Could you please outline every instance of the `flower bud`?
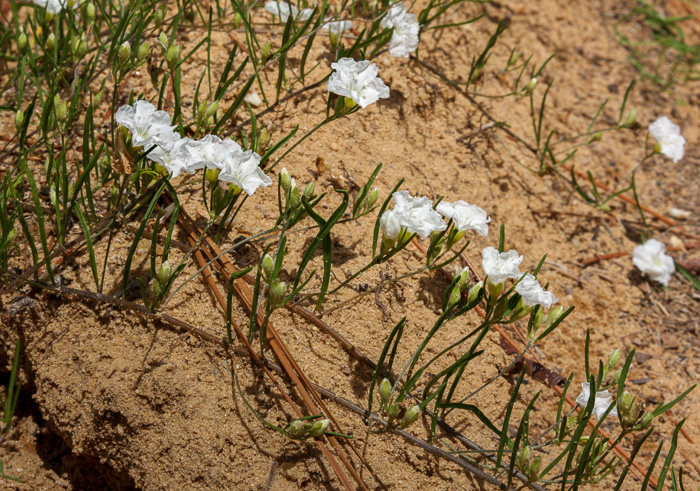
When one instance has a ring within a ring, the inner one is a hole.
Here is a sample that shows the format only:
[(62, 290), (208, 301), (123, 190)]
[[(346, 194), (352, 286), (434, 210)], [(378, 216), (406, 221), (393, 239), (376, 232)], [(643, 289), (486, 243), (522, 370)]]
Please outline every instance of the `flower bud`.
[(508, 66), (511, 66), (515, 64), (520, 59), (522, 55), (521, 51), (516, 49), (512, 52), (508, 61)]
[(104, 92), (102, 88), (100, 91), (98, 91), (93, 100), (93, 105), (94, 107), (98, 107), (101, 103), (103, 98)]
[(641, 419), (640, 423), (639, 424), (639, 430), (643, 430), (648, 428), (651, 424), (653, 420), (653, 414), (649, 412), (645, 412)]
[(382, 404), (386, 405), (388, 403), (391, 391), (391, 385), (390, 381), (385, 377), (380, 384), (379, 389), (380, 397)]
[(528, 83), (523, 90), (523, 93), (526, 95), (531, 94), (535, 89), (537, 85), (537, 78), (533, 77)]
[(95, 4), (91, 2), (87, 4), (86, 9), (86, 17), (87, 21), (89, 24), (93, 24), (96, 18), (96, 9)]
[(365, 207), (368, 211), (377, 201), (379, 196), (379, 192), (377, 188), (373, 188), (368, 194), (366, 200)]
[(17, 43), (20, 54), (24, 54), (26, 50), (28, 44), (28, 40), (27, 36), (25, 32), (21, 32), (19, 36), (18, 37)]
[(154, 15), (154, 22), (156, 29), (160, 28), (163, 24), (165, 20), (166, 12), (163, 10), (157, 10)]
[(169, 280), (172, 274), (172, 268), (168, 259), (161, 264), (157, 274), (158, 280), (161, 286), (165, 286)]
[(17, 235), (17, 230), (14, 228), (8, 233), (7, 238), (7, 243), (8, 245), (12, 243), (15, 239)]
[(461, 297), (461, 292), (459, 287), (455, 286), (452, 291), (450, 295), (450, 297), (448, 305), (448, 309), (452, 307), (458, 303), (460, 301)]
[(55, 35), (52, 31), (46, 39), (45, 46), (46, 51), (53, 51), (55, 47), (56, 37), (55, 39)]
[(275, 307), (279, 306), (287, 292), (289, 286), (286, 282), (275, 279), (270, 286), (269, 300), (271, 305)]
[(538, 479), (542, 461), (540, 456), (535, 456), (530, 465), (527, 473), (529, 480), (534, 482)]
[(206, 117), (208, 118), (213, 117), (216, 113), (218, 109), (219, 105), (219, 101), (213, 101), (207, 106), (206, 113)]
[(233, 25), (233, 29), (238, 29), (241, 25), (243, 20), (240, 14), (238, 13), (237, 12), (234, 16), (232, 23)]
[(602, 139), (603, 133), (599, 131), (599, 132), (594, 133), (591, 137), (588, 142), (589, 144), (594, 142), (599, 141)]
[(165, 54), (165, 51), (166, 53), (169, 46), (169, 40), (165, 32), (161, 32), (159, 36), (159, 42)]
[(313, 182), (309, 182), (305, 188), (303, 193), (303, 197), (308, 201), (312, 199), (315, 186)]
[(21, 109), (16, 112), (15, 117), (15, 126), (18, 133), (20, 132), (24, 125), (25, 121), (25, 117), (24, 113)]
[(521, 451), (518, 457), (519, 463), (520, 468), (524, 470), (529, 467), (531, 456), (531, 450), (529, 446), (525, 446)]
[(298, 189), (294, 177), (291, 181), (290, 192), (290, 201), (289, 205), (293, 208), (297, 208), (300, 203), (300, 194)]
[(419, 405), (413, 405), (405, 414), (403, 420), (402, 427), (406, 427), (415, 422), (419, 417), (421, 413), (421, 409)]
[(329, 425), (330, 421), (329, 419), (323, 419), (323, 420), (315, 422), (312, 427), (308, 432), (308, 436), (313, 438), (322, 436), (326, 431)]
[(564, 310), (564, 308), (560, 306), (550, 310), (546, 321), (546, 327), (550, 326), (559, 319)]
[(288, 427), (287, 431), (290, 437), (295, 438), (299, 438), (303, 437), (306, 433), (307, 429), (307, 424), (303, 421), (298, 419), (291, 422)]
[(279, 174), (280, 184), (282, 188), (285, 192), (288, 192), (291, 186), (291, 177), (287, 169), (283, 167)]
[(394, 403), (390, 405), (387, 409), (387, 414), (389, 422), (391, 422), (397, 418), (400, 411), (398, 405)]
[(178, 45), (171, 45), (168, 49), (165, 57), (168, 64), (172, 69), (179, 61), (181, 53), (181, 47)]
[(269, 254), (265, 254), (262, 261), (262, 270), (264, 275), (266, 279), (270, 279), (274, 269), (274, 260)]
[(131, 55), (131, 46), (128, 41), (124, 41), (120, 46), (118, 50), (118, 57), (120, 64), (125, 64), (129, 59)]
[(150, 57), (150, 45), (145, 42), (140, 45), (138, 49), (137, 56), (138, 60), (141, 62), (145, 60)]
[(268, 128), (263, 128), (260, 134), (258, 142), (258, 148), (259, 150), (263, 150), (267, 147), (270, 142), (271, 138), (270, 134), (267, 129)]
[(619, 370), (618, 370), (614, 373), (613, 378), (611, 384), (614, 386), (618, 384), (621, 377), (622, 369), (621, 369)]
[(480, 281), (472, 286), (469, 290), (468, 293), (468, 303), (473, 303), (478, 297), (478, 296), (483, 288), (483, 281)]
[(626, 128), (632, 128), (635, 124), (636, 116), (637, 114), (637, 110), (638, 109), (634, 108), (630, 110), (626, 119), (621, 126), (621, 127)]
[(608, 362), (607, 364), (610, 370), (614, 369), (617, 365), (621, 357), (621, 353), (620, 349), (616, 349), (611, 352), (611, 353), (609, 357)]
[(261, 58), (262, 63), (266, 63), (269, 58), (271, 53), (272, 45), (270, 41), (268, 41), (264, 46), (262, 51)]

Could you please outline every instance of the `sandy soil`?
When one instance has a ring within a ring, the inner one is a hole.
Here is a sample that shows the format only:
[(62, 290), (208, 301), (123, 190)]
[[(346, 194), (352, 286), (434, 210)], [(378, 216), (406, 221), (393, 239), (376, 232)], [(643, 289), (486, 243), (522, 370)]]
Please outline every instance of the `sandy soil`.
[[(288, 439), (263, 427), (243, 404), (232, 386), (232, 362), (246, 395), (264, 417), (283, 427), (294, 415), (282, 397), (244, 355), (231, 358), (221, 346), (109, 305), (23, 289), (1, 295), (2, 370), (8, 372), (16, 337), (22, 339), (22, 392), (16, 424), (0, 447), (6, 473), (21, 479), (22, 484), (2, 483), (10, 489), (144, 488), (149, 489), (338, 489), (341, 485), (318, 448)], [(473, 202), (487, 210), (495, 225), (486, 239), (474, 237), (466, 255), (478, 265), (482, 247), (497, 244), (497, 225), (506, 225), (507, 245), (525, 255), (524, 268), (534, 268), (543, 254), (548, 256), (541, 273), (564, 306), (577, 306), (570, 318), (534, 351), (546, 367), (582, 382), (585, 329), (591, 329), (591, 359), (606, 358), (612, 349), (637, 350), (629, 385), (648, 405), (670, 399), (700, 379), (698, 291), (677, 273), (666, 290), (641, 278), (627, 255), (583, 266), (586, 257), (632, 250), (639, 240), (636, 208), (616, 199), (611, 213), (605, 215), (580, 202), (564, 180), (552, 175), (541, 177), (525, 168), (538, 165), (529, 150), (498, 129), (478, 130), (490, 122), (481, 109), (531, 143), (532, 134), (526, 98), (478, 99), (482, 109), (418, 63), (382, 55), (376, 59), (392, 97), (324, 128), (297, 148), (283, 163), (301, 184), (314, 180), (318, 191), (330, 192), (325, 214), (339, 201), (332, 190), (362, 184), (380, 161), (384, 165), (377, 181), (383, 199), (400, 177), (412, 194)], [(455, 81), (467, 77), (471, 60), (503, 18), (511, 23), (493, 51), (487, 94), (507, 93), (515, 78), (494, 74), (517, 46), (538, 65), (556, 53), (539, 80), (538, 93), (551, 81), (544, 127), (561, 139), (584, 132), (603, 100), (610, 100), (600, 119), (600, 126), (613, 125), (627, 84), (638, 76), (612, 29), (613, 21), (631, 10), (636, 2), (498, 2), (460, 7), (454, 18), (468, 18), (483, 9), (487, 17), (474, 24), (422, 35), (421, 60)], [(629, 99), (643, 128), (664, 114), (681, 126), (687, 142), (685, 158), (678, 164), (656, 156), (636, 173), (640, 202), (662, 213), (675, 206), (693, 213), (681, 226), (656, 231), (656, 237), (672, 247), (675, 260), (688, 261), (697, 258), (699, 150), (700, 93), (697, 82), (679, 83), (666, 90), (641, 79)], [(437, 272), (405, 280), (329, 312), (322, 319), (370, 358), (376, 361), (392, 327), (405, 315), (409, 320), (399, 356), (404, 363), (436, 319), (447, 280)], [(457, 466), (433, 456), (393, 434), (368, 435), (361, 417), (330, 401), (328, 405), (386, 487), (394, 489), (491, 489)], [(271, 320), (310, 380), (365, 408), (372, 372), (329, 336), (300, 317), (282, 309)], [(600, 181), (615, 186), (643, 158), (646, 130), (606, 133), (600, 142), (580, 148), (573, 162), (579, 170), (592, 172)], [(639, 458), (644, 466), (661, 438), (668, 440), (675, 421), (687, 417), (675, 464), (684, 467), (689, 488), (697, 487), (700, 431), (700, 391), (695, 391), (662, 420)], [(167, 307), (167, 313), (218, 337), (225, 335), (224, 312), (200, 279), (189, 282)], [(373, 216), (339, 227), (333, 237), (336, 281), (361, 268), (369, 259)], [(325, 116), (324, 87), (306, 93), (261, 119), (275, 124), (277, 137), (297, 125), (306, 132)], [(353, 297), (365, 287), (422, 265), (423, 255), (411, 245), (401, 256), (368, 272), (327, 301), (325, 312)], [(510, 361), (494, 332), (484, 345), (486, 352), (469, 366), (462, 391), (469, 392), (497, 374)], [(240, 236), (269, 228), (275, 217), (273, 189), (257, 192), (237, 225)], [(516, 407), (517, 418), (531, 395), (542, 390), (533, 428), (544, 429), (552, 422), (558, 397), (553, 390), (530, 378)], [(502, 376), (471, 400), (499, 422), (515, 381)], [(117, 234), (108, 261), (106, 294), (116, 293), (133, 234), (124, 228)], [(74, 258), (60, 273), (71, 288), (94, 290), (85, 255)], [(475, 313), (449, 324), (426, 354), (435, 354), (478, 324)], [(178, 179), (183, 207), (193, 216), (204, 213), (197, 179)], [(471, 417), (457, 416), (452, 425), (475, 442), (492, 449), (493, 439)], [(214, 32), (213, 67), (221, 68), (232, 42), (244, 37), (228, 31)], [(204, 51), (194, 56), (184, 76), (183, 95), (196, 86), (207, 56)], [(230, 257), (240, 267), (258, 261), (263, 247), (258, 243)], [(308, 244), (302, 233), (291, 240), (287, 273)], [(148, 241), (142, 241), (133, 268), (147, 274)], [(184, 44), (195, 46), (207, 31), (187, 26)], [(649, 36), (641, 22), (623, 24), (635, 40)], [(145, 71), (130, 82), (131, 87), (150, 87)], [(311, 55), (326, 69), (330, 53), (319, 50)], [(410, 428), (418, 437), (427, 437), (428, 421)], [(365, 469), (363, 476), (372, 488), (379, 485)], [(189, 265), (178, 285), (197, 269)], [(697, 35), (699, 25), (690, 21), (689, 33)], [(106, 244), (98, 243), (95, 250), (104, 257)], [(245, 325), (242, 308), (235, 319)]]

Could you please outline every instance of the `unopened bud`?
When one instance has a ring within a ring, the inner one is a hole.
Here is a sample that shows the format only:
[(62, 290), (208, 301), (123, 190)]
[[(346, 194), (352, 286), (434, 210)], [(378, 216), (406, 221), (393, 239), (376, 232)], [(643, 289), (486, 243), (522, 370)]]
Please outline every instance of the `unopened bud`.
[(25, 117), (24, 113), (20, 108), (15, 114), (15, 126), (18, 133), (20, 132), (24, 125), (25, 121)]
[(216, 113), (218, 109), (219, 105), (219, 101), (212, 101), (208, 106), (206, 110), (206, 117), (209, 118), (213, 117)]
[(300, 203), (300, 194), (298, 189), (294, 177), (291, 181), (290, 192), (290, 201), (289, 205), (293, 208), (297, 208)]
[(373, 188), (368, 194), (366, 200), (365, 207), (368, 211), (377, 201), (379, 196), (379, 192), (377, 188)]
[(274, 308), (280, 305), (284, 297), (287, 292), (289, 286), (286, 282), (275, 279), (272, 283), (270, 287), (269, 299), (270, 303)]
[(380, 384), (379, 388), (380, 398), (383, 404), (385, 405), (388, 403), (391, 391), (391, 385), (390, 381), (385, 377)]
[(639, 430), (643, 430), (649, 427), (653, 421), (653, 417), (652, 413), (649, 412), (645, 412), (641, 419), (640, 423), (639, 424)]
[(635, 124), (637, 112), (637, 108), (632, 108), (634, 109), (631, 109), (627, 116), (626, 120), (624, 122), (621, 126), (624, 128), (632, 128)]
[(618, 384), (621, 377), (622, 369), (621, 369), (619, 370), (618, 370), (614, 373), (611, 384), (613, 385), (613, 386)]
[(143, 61), (150, 57), (150, 46), (149, 44), (144, 42), (139, 46), (137, 56), (139, 61)]
[(529, 467), (528, 472), (528, 478), (534, 482), (538, 479), (542, 461), (540, 456), (533, 457), (533, 459)]
[(269, 254), (265, 254), (262, 261), (262, 268), (265, 278), (270, 279), (274, 269), (274, 261)]
[(167, 52), (167, 50), (169, 46), (169, 40), (165, 32), (161, 32), (159, 36), (159, 42), (164, 52)]
[(270, 40), (264, 45), (261, 56), (262, 62), (262, 63), (266, 63), (270, 56), (272, 47)]
[(608, 362), (607, 364), (610, 370), (614, 369), (617, 365), (620, 359), (622, 354), (620, 349), (616, 349), (611, 352), (611, 353), (609, 357)]
[(26, 50), (28, 44), (28, 40), (27, 36), (25, 32), (21, 32), (19, 36), (18, 37), (17, 43), (20, 54), (23, 54)]
[(308, 201), (313, 197), (313, 193), (315, 188), (315, 186), (313, 182), (309, 182), (305, 188), (303, 193), (303, 197)]
[(169, 260), (165, 260), (161, 265), (158, 271), (158, 280), (163, 287), (169, 280), (172, 274), (172, 268)]
[(329, 419), (324, 419), (313, 424), (312, 428), (308, 431), (308, 436), (313, 438), (322, 436), (326, 431), (330, 423)]
[(131, 55), (131, 46), (128, 41), (124, 41), (120, 46), (118, 50), (118, 57), (120, 64), (126, 63), (129, 59)]
[(96, 18), (96, 9), (95, 4), (91, 2), (87, 4), (86, 9), (86, 18), (89, 24), (95, 23), (94, 22)]
[(98, 91), (93, 100), (93, 105), (94, 107), (98, 107), (101, 103), (103, 98), (104, 92), (102, 89), (99, 91)]
[(469, 289), (468, 296), (468, 303), (473, 303), (478, 297), (480, 293), (483, 288), (483, 281), (480, 281), (474, 285)]
[(154, 22), (156, 29), (160, 28), (163, 24), (165, 20), (166, 11), (162, 10), (157, 10), (154, 15)]
[(546, 325), (548, 327), (552, 325), (553, 323), (557, 321), (562, 314), (564, 310), (564, 308), (560, 306), (550, 310), (547, 318)]
[(17, 230), (14, 228), (8, 233), (7, 238), (7, 243), (8, 245), (12, 243), (15, 239), (17, 235)]
[(181, 47), (178, 45), (171, 45), (168, 49), (165, 57), (167, 62), (171, 68), (175, 66), (179, 61), (181, 53)]
[(591, 142), (599, 141), (602, 139), (603, 133), (599, 131), (599, 132), (594, 133), (591, 137), (588, 143), (593, 143)]
[(460, 287), (455, 286), (451, 292), (448, 307), (448, 309), (452, 307), (458, 303), (460, 301), (461, 297), (461, 292), (459, 288)]
[(391, 404), (387, 409), (387, 415), (389, 422), (391, 422), (397, 418), (400, 411), (399, 406), (396, 404)]
[(50, 33), (46, 40), (45, 47), (46, 51), (53, 51), (55, 47), (56, 38), (54, 32)]
[(528, 83), (523, 90), (523, 93), (526, 95), (530, 94), (534, 91), (536, 87), (538, 82), (536, 77), (533, 77)]
[(238, 29), (241, 25), (243, 20), (240, 14), (238, 13), (237, 12), (234, 16), (232, 23), (233, 25), (233, 29)]
[(258, 142), (258, 149), (260, 150), (264, 150), (268, 145), (270, 143), (271, 137), (268, 131), (267, 132), (267, 128), (263, 128), (260, 134)]
[(508, 62), (508, 66), (511, 66), (515, 64), (519, 60), (522, 55), (522, 52), (516, 49), (512, 52)]
[(290, 188), (291, 184), (291, 177), (287, 169), (286, 168), (282, 168), (282, 169), (279, 176), (280, 181), (280, 185), (285, 192), (288, 192)]
[(300, 438), (305, 435), (307, 429), (307, 425), (304, 421), (300, 420), (293, 420), (289, 425), (287, 431), (290, 437), (295, 438)]
[(633, 402), (633, 399), (631, 395), (628, 391), (624, 391), (623, 395), (619, 402), (619, 412), (623, 414), (623, 415), (627, 414), (630, 410)]
[(419, 405), (413, 405), (404, 415), (402, 426), (404, 428), (415, 422), (419, 417), (421, 413), (421, 409)]

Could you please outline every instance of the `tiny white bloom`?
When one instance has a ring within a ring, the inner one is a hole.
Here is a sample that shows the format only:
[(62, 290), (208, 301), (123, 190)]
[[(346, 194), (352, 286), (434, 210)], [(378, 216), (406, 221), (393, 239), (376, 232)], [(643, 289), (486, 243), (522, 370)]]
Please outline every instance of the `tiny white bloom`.
[(280, 18), (281, 21), (286, 23), (290, 16), (295, 20), (303, 21), (308, 20), (313, 12), (313, 9), (304, 9), (300, 12), (294, 5), (284, 0), (269, 0), (263, 8), (272, 14)]
[(381, 22), (381, 26), (385, 28), (393, 28), (392, 37), (389, 44), (389, 52), (392, 57), (407, 57), (417, 49), (419, 42), (419, 37), (420, 25), (415, 19), (415, 15), (407, 12), (404, 4), (394, 4)]
[(46, 9), (48, 13), (56, 14), (60, 13), (64, 9), (70, 6), (72, 9), (76, 9), (79, 4), (79, 0), (73, 0), (71, 3), (67, 0), (32, 0), (35, 4)]
[(660, 152), (670, 158), (676, 163), (680, 161), (684, 155), (684, 147), (686, 140), (681, 134), (679, 125), (674, 124), (668, 117), (664, 116), (659, 118), (649, 126), (649, 131), (654, 138), (658, 143), (660, 147)]
[[(612, 398), (608, 390), (600, 391), (595, 394), (595, 399), (593, 413), (598, 421), (602, 417), (609, 407), (612, 402)], [(582, 383), (582, 393), (576, 398), (576, 403), (582, 406), (586, 407), (590, 397), (590, 383)], [(617, 416), (618, 414), (617, 408), (615, 406), (609, 414), (611, 416)]]
[(474, 230), (484, 237), (488, 236), (488, 224), (491, 220), (483, 209), (475, 205), (460, 200), (453, 203), (442, 201), (437, 205), (436, 210), (444, 216), (453, 220), (455, 226), (459, 231)]
[(540, 305), (545, 308), (549, 309), (554, 302), (555, 304), (558, 300), (554, 294), (550, 291), (545, 291), (536, 278), (536, 277), (527, 272), (515, 287), (515, 291), (521, 296), (523, 305), (526, 307), (533, 307), (536, 305)]
[(249, 103), (251, 106), (255, 107), (259, 106), (263, 102), (260, 96), (255, 89), (253, 89), (245, 96), (244, 101)]
[(428, 237), (432, 232), (445, 230), (448, 227), (439, 214), (432, 207), (432, 201), (425, 197), (412, 197), (407, 190), (393, 193), (393, 198), (395, 203), (394, 212), (398, 218), (402, 228), (405, 228), (410, 234), (415, 233), (424, 238)]
[(521, 274), (518, 268), (523, 260), (523, 256), (518, 254), (516, 250), (511, 250), (507, 252), (499, 253), (497, 249), (489, 246), (482, 250), (482, 267), (490, 283), (494, 285), (499, 285), (504, 284), (507, 279), (511, 278), (516, 279), (520, 278)]
[(329, 21), (322, 26), (323, 30), (328, 30), (330, 34), (340, 35), (346, 30), (351, 29), (353, 25), (352, 21), (340, 20), (342, 21)]
[(245, 191), (251, 197), (260, 186), (268, 186), (272, 184), (271, 178), (265, 174), (259, 167), (261, 156), (251, 150), (229, 153), (221, 164), (221, 171), (218, 178), (221, 181), (232, 183)]
[(173, 178), (177, 177), (184, 169), (189, 172), (193, 172), (189, 169), (190, 159), (190, 155), (187, 149), (188, 145), (193, 141), (189, 138), (181, 138), (168, 142), (164, 142), (163, 146), (158, 145), (147, 154), (147, 158), (158, 163), (164, 167)]
[(148, 102), (143, 100), (137, 100), (133, 106), (127, 105), (120, 107), (115, 114), (115, 120), (130, 131), (132, 135), (132, 142), (135, 147), (142, 146), (147, 148), (154, 144), (158, 144), (173, 140), (173, 129), (177, 126), (171, 126), (171, 117), (167, 112), (160, 110), (156, 110), (155, 106)]
[(400, 234), (401, 228), (401, 222), (399, 217), (397, 213), (393, 210), (386, 210), (382, 215), (380, 219), (380, 226), (383, 236), (391, 240), (396, 240)]
[(654, 239), (649, 239), (645, 244), (635, 247), (633, 254), (633, 262), (640, 271), (651, 279), (657, 281), (667, 287), (670, 279), (675, 270), (674, 260), (669, 256), (665, 254), (665, 244)]
[(377, 75), (379, 70), (377, 66), (366, 60), (356, 61), (351, 58), (341, 58), (336, 63), (332, 63), (330, 67), (336, 71), (329, 77), (328, 86), (329, 91), (338, 95), (350, 98), (363, 108), (381, 98), (388, 98), (390, 94), (390, 90)]

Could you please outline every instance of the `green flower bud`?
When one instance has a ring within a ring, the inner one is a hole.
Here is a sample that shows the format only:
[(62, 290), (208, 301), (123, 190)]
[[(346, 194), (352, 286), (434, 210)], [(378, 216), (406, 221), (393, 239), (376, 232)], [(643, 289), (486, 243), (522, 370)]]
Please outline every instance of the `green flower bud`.
[(391, 391), (391, 385), (390, 381), (385, 377), (380, 384), (379, 389), (380, 397), (382, 404), (386, 405), (388, 403)]
[(234, 16), (232, 24), (233, 24), (233, 29), (238, 29), (241, 25), (243, 20), (240, 14), (238, 13), (237, 12)]
[(599, 141), (602, 139), (603, 133), (599, 131), (599, 132), (594, 133), (591, 137), (588, 142), (589, 144), (595, 142), (595, 141)]
[(546, 322), (546, 327), (548, 327), (558, 320), (558, 319), (564, 311), (563, 307), (559, 306), (549, 311), (548, 316)]
[(89, 24), (93, 24), (96, 18), (96, 9), (95, 4), (91, 2), (87, 4), (86, 9), (86, 18)]
[(88, 47), (86, 39), (83, 36), (80, 40), (76, 56), (77, 59), (82, 59), (86, 54), (88, 50)]
[(368, 194), (366, 200), (365, 207), (368, 211), (377, 201), (379, 196), (379, 192), (377, 188), (373, 188)]
[(387, 416), (390, 423), (396, 419), (397, 418), (400, 411), (399, 406), (396, 404), (391, 404), (387, 409)]
[(164, 23), (166, 14), (165, 9), (161, 10), (157, 10), (154, 15), (154, 22), (155, 26), (157, 29), (161, 27)]
[(7, 238), (7, 243), (8, 245), (12, 243), (15, 239), (17, 235), (17, 230), (14, 228), (8, 233)]
[(56, 40), (54, 32), (50, 33), (46, 40), (45, 45), (45, 50), (50, 52), (54, 50)]
[(104, 92), (102, 89), (99, 91), (98, 91), (93, 100), (93, 105), (94, 107), (98, 107), (101, 103), (103, 98)]
[(128, 41), (124, 41), (120, 46), (118, 50), (118, 57), (120, 64), (125, 64), (129, 59), (131, 55), (131, 46)]
[(274, 260), (269, 254), (265, 254), (262, 261), (262, 270), (264, 275), (266, 279), (270, 279), (274, 269)]
[(483, 281), (480, 281), (474, 285), (469, 289), (468, 296), (468, 303), (471, 303), (475, 301), (483, 288)]
[(285, 192), (288, 192), (291, 186), (291, 177), (287, 169), (286, 168), (282, 168), (280, 172), (279, 178), (280, 180), (280, 184), (282, 188)]
[(24, 125), (25, 121), (25, 116), (23, 111), (22, 110), (18, 110), (15, 114), (15, 126), (18, 133), (20, 132)]
[(628, 413), (631, 408), (633, 403), (633, 399), (631, 395), (628, 391), (624, 391), (622, 397), (618, 403), (619, 405), (619, 412), (625, 415)]
[(208, 106), (206, 110), (206, 117), (209, 118), (213, 117), (216, 113), (218, 109), (219, 105), (219, 101), (212, 101)]
[(404, 415), (403, 421), (401, 426), (404, 428), (415, 422), (419, 417), (421, 413), (421, 409), (419, 405), (413, 405)]
[(515, 64), (521, 58), (522, 54), (522, 52), (516, 49), (512, 52), (508, 61), (508, 66), (511, 66)]
[(269, 58), (271, 53), (272, 45), (270, 41), (268, 41), (264, 46), (262, 51), (261, 58), (262, 63), (266, 63)]
[(542, 460), (540, 456), (533, 457), (533, 459), (529, 467), (527, 475), (530, 481), (536, 481), (538, 478)]
[(529, 446), (525, 446), (520, 452), (518, 456), (518, 467), (526, 473), (530, 465), (531, 454), (531, 450)]
[(641, 419), (640, 423), (639, 424), (639, 430), (643, 430), (648, 428), (651, 424), (653, 420), (653, 414), (649, 412), (645, 412)]
[(448, 309), (452, 307), (458, 303), (460, 301), (461, 297), (461, 293), (460, 288), (456, 287), (451, 291), (448, 307)]
[(166, 53), (168, 49), (169, 45), (169, 41), (168, 37), (165, 32), (161, 32), (159, 36), (159, 42), (162, 48), (164, 53)]
[(611, 352), (607, 364), (610, 370), (614, 369), (617, 365), (621, 357), (621, 353), (620, 349), (616, 349)]
[(322, 436), (326, 431), (329, 425), (330, 421), (329, 419), (324, 419), (313, 424), (312, 428), (308, 431), (308, 436), (313, 438)]
[(26, 33), (23, 32), (22, 31), (18, 37), (17, 43), (20, 54), (24, 54), (28, 45), (28, 39)]
[(637, 109), (636, 108), (632, 108), (628, 114), (627, 118), (626, 119), (621, 126), (621, 127), (630, 129), (630, 128), (634, 127), (637, 113)]
[(270, 304), (274, 307), (279, 306), (284, 298), (289, 286), (286, 282), (275, 279), (270, 286), (269, 298)]
[(307, 424), (303, 421), (298, 419), (291, 422), (288, 427), (287, 431), (290, 437), (295, 438), (301, 438), (306, 434), (307, 430)]
[(621, 377), (622, 369), (621, 369), (619, 370), (618, 370), (614, 373), (613, 378), (611, 383), (613, 386), (618, 384)]
[(290, 201), (289, 205), (293, 208), (297, 208), (300, 203), (300, 194), (298, 189), (294, 177), (291, 181), (290, 192)]
[(178, 45), (172, 45), (168, 47), (165, 57), (168, 64), (172, 69), (179, 61), (181, 53), (181, 47)]
[(149, 298), (153, 301), (155, 301), (161, 297), (162, 290), (160, 284), (156, 281), (152, 281), (149, 286)]
[(140, 45), (138, 49), (137, 56), (138, 60), (141, 62), (145, 60), (150, 57), (150, 45), (145, 42)]
[(304, 198), (308, 201), (312, 199), (315, 186), (313, 182), (309, 182), (305, 188), (303, 194)]
[(159, 283), (163, 286), (165, 286), (169, 280), (172, 274), (172, 268), (169, 260), (165, 260), (161, 265), (158, 271), (157, 275)]
[(537, 85), (537, 78), (533, 77), (528, 83), (523, 90), (523, 93), (526, 95), (531, 94), (535, 89)]
[(268, 145), (271, 139), (271, 137), (268, 131), (267, 132), (267, 128), (263, 128), (260, 134), (258, 142), (258, 149), (260, 150), (264, 150)]

